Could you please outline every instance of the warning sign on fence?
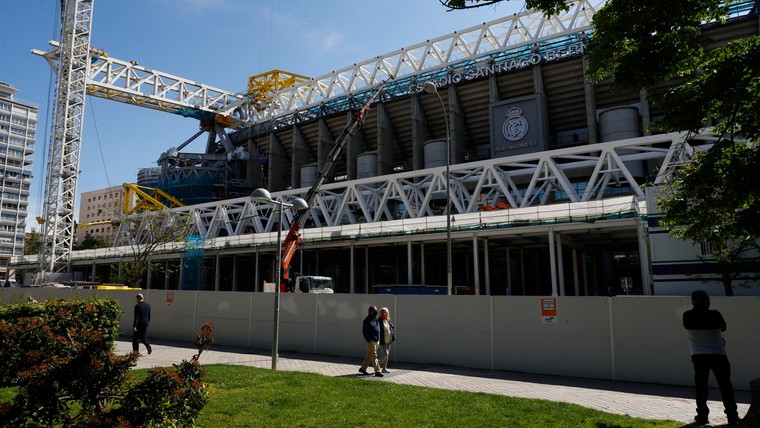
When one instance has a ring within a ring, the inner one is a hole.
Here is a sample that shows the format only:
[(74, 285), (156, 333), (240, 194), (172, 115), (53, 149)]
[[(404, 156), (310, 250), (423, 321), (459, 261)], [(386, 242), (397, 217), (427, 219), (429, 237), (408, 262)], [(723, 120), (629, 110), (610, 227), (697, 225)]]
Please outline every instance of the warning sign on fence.
[(541, 311), (542, 319), (544, 323), (553, 323), (557, 321), (557, 315), (556, 298), (541, 298)]

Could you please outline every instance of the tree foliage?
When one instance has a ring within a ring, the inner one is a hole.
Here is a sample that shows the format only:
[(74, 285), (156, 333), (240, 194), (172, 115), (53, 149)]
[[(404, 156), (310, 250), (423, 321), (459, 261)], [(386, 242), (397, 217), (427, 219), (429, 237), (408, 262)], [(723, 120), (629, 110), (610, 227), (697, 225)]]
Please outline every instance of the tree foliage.
[[(531, 9), (542, 10), (548, 15), (555, 15), (561, 12), (569, 9), (569, 7), (564, 0), (527, 0), (525, 2), (527, 7)], [(442, 5), (452, 10), (457, 10), (477, 8), (493, 5), (510, 0), (438, 0)]]
[(111, 247), (111, 244), (106, 241), (103, 237), (87, 233), (84, 238), (82, 244), (74, 246), (74, 250), (86, 250)]
[[(614, 91), (636, 93), (645, 89), (664, 117), (652, 126), (653, 131), (681, 131), (700, 132), (709, 124), (714, 124), (712, 131), (717, 137), (717, 143), (709, 150), (696, 156), (683, 170), (675, 170), (659, 201), (665, 219), (661, 223), (673, 235), (683, 239), (711, 242), (712, 255), (720, 265), (727, 294), (732, 294), (730, 284), (735, 272), (748, 269), (743, 263), (751, 249), (757, 247), (760, 231), (757, 225), (760, 182), (748, 178), (760, 164), (757, 145), (760, 135), (760, 40), (756, 35), (717, 46), (703, 35), (706, 29), (726, 22), (732, 0), (689, 0), (666, 2), (655, 0), (609, 0), (593, 17), (594, 32), (585, 51), (588, 62), (587, 77), (594, 83), (610, 78)], [(525, 1), (528, 7), (542, 9), (548, 16), (562, 11), (564, 2), (552, 0)], [(438, 0), (451, 9), (483, 6), (497, 1), (461, 0)]]
[[(203, 382), (204, 371), (195, 358), (175, 365), (173, 369), (152, 369), (144, 379), (135, 382), (127, 371), (137, 363), (138, 352), (119, 357), (113, 353), (114, 341), (117, 337), (121, 311), (117, 301), (94, 299), (86, 300), (51, 300), (44, 303), (28, 302), (0, 307), (0, 339), (3, 345), (0, 349), (0, 387), (15, 387), (19, 390), (11, 403), (0, 403), (0, 426), (37, 427), (137, 427), (160, 426), (193, 426), (195, 418), (206, 403), (208, 392)], [(213, 338), (209, 325), (204, 334)]]
[(24, 254), (27, 255), (35, 254), (39, 254), (40, 251), (41, 239), (40, 233), (36, 231), (33, 227), (30, 232), (29, 237), (25, 239), (24, 246)]

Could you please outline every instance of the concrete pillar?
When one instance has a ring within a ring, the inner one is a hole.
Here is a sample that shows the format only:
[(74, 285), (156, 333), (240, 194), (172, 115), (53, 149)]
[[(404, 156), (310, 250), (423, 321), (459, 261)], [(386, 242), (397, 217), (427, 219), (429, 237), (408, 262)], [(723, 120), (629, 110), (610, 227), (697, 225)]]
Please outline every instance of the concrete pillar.
[(573, 279), (575, 297), (576, 296), (580, 296), (580, 291), (578, 270), (577, 255), (577, 250), (573, 248), (571, 253), (572, 257)]
[(355, 293), (355, 242), (351, 241), (349, 248), (350, 260), (350, 265), (349, 270), (350, 274), (349, 291), (350, 295)]
[(365, 288), (365, 294), (369, 293), (369, 246), (365, 247), (365, 282), (364, 280), (365, 284), (364, 290)]
[(556, 253), (557, 260), (557, 264), (558, 284), (560, 296), (565, 296), (564, 269), (563, 255), (562, 246), (562, 238), (561, 234), (557, 234), (557, 240), (556, 244), (557, 248), (557, 255)]
[(427, 284), (426, 277), (426, 268), (425, 247), (425, 243), (421, 241), (420, 246), (420, 260), (421, 280), (421, 284), (425, 285)]
[(430, 136), (428, 131), (427, 120), (419, 100), (419, 95), (416, 94), (411, 96), (410, 102), (411, 110), (412, 132), (412, 166), (413, 170), (419, 170), (424, 169), (424, 143), (429, 140)]
[(301, 166), (310, 162), (310, 157), (309, 146), (300, 130), (296, 125), (291, 130), (292, 137), (291, 176), (291, 186), (296, 188), (301, 186)]
[(650, 268), (649, 245), (647, 232), (644, 227), (643, 223), (640, 218), (637, 222), (637, 231), (639, 254), (640, 269), (642, 282), (643, 295), (652, 295), (652, 286)]
[(545, 143), (545, 147), (550, 148), (549, 142), (551, 137), (549, 126), (548, 100), (543, 79), (542, 67), (541, 64), (537, 64), (532, 67), (532, 69), (534, 88), (534, 94), (540, 95), (542, 112), (544, 119), (543, 123)]
[(393, 153), (395, 138), (392, 123), (386, 112), (384, 104), (377, 104), (377, 145), (378, 175), (384, 175), (393, 173), (393, 168), (394, 160)]
[(220, 256), (215, 254), (214, 259), (215, 257), (214, 280), (214, 290), (219, 292), (220, 288)]
[(497, 83), (496, 77), (492, 74), (489, 78), (489, 101), (492, 103), (501, 101), (501, 95)]
[(91, 267), (91, 281), (94, 282), (96, 281), (97, 269), (95, 262), (94, 261)]
[(413, 285), (413, 271), (412, 267), (413, 263), (413, 246), (410, 238), (407, 242), (407, 285)]
[(259, 284), (260, 282), (260, 266), (259, 253), (258, 248), (255, 253), (254, 284), (253, 290), (256, 291), (262, 291), (263, 287), (261, 289)]
[(480, 295), (480, 274), (479, 257), (478, 238), (476, 234), (474, 234), (472, 239), (473, 249), (473, 271), (474, 281), (473, 283), (475, 291), (475, 295)]
[(651, 123), (651, 115), (648, 100), (647, 89), (640, 89), (640, 106), (641, 124), (643, 132), (643, 135), (652, 135), (647, 129)]
[(506, 294), (511, 296), (512, 292), (512, 282), (511, 259), (511, 247), (507, 246), (506, 251), (506, 259), (507, 281), (507, 290)]
[(587, 59), (583, 58), (583, 71), (585, 82), (584, 88), (586, 111), (586, 119), (589, 139), (588, 144), (594, 144), (599, 142), (598, 135), (598, 129), (596, 112), (597, 108), (596, 105), (595, 86), (586, 77), (587, 65)]
[(467, 134), (464, 113), (460, 103), (454, 86), (449, 86), (447, 89), (448, 94), (449, 118), (451, 144), (451, 150), (450, 157), (452, 165), (464, 162), (465, 147), (467, 139)]
[(169, 267), (170, 260), (167, 260), (164, 265), (164, 273), (165, 271), (164, 280), (164, 288), (165, 290), (169, 289), (170, 284), (170, 280)]
[(233, 257), (233, 261), (232, 284), (231, 290), (233, 291), (237, 291), (237, 273), (238, 275), (237, 266), (237, 256), (235, 255), (231, 257)]
[(550, 228), (548, 232), (549, 246), (550, 269), (552, 292), (552, 296), (558, 296), (557, 270), (556, 261), (555, 235), (553, 230)]
[(489, 243), (487, 237), (483, 239), (484, 247), (484, 255), (485, 287), (485, 294), (491, 296), (490, 272), (490, 268), (489, 259), (490, 261), (489, 252)]
[[(317, 152), (318, 169), (321, 169), (330, 151), (333, 147), (335, 143), (335, 140), (331, 132), (324, 119), (319, 119), (318, 124)], [(327, 182), (333, 181), (331, 177), (327, 177)]]
[(268, 175), (269, 191), (272, 192), (285, 190), (287, 185), (285, 175), (287, 164), (287, 155), (279, 140), (274, 133), (270, 133), (270, 152), (268, 157), (269, 167)]

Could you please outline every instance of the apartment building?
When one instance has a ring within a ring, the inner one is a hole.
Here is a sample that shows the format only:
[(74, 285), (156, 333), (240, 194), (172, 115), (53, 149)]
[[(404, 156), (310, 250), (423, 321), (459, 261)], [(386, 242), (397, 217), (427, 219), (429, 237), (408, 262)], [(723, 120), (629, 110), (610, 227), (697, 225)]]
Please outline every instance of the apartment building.
[(0, 82), (0, 281), (11, 280), (13, 275), (8, 268), (11, 257), (15, 255), (22, 255), (24, 246), (26, 219), (28, 208), (29, 191), (32, 175), (32, 166), (38, 114), (38, 105), (14, 98), (14, 94), (18, 92), (17, 88), (5, 82)]
[(79, 216), (77, 232), (77, 243), (81, 244), (87, 234), (104, 238), (107, 242), (111, 242), (114, 234), (117, 230), (117, 226), (111, 223), (113, 219), (117, 217), (121, 209), (124, 197), (124, 190), (121, 185), (82, 193), (81, 192), (79, 208)]

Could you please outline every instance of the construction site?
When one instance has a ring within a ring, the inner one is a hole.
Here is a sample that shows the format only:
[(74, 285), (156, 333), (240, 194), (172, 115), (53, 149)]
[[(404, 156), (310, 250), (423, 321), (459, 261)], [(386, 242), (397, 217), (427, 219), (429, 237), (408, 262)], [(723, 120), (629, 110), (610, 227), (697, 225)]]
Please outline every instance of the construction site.
[[(648, 101), (646, 90), (634, 95), (614, 93), (608, 80), (595, 85), (586, 80), (584, 49), (594, 32), (591, 21), (604, 0), (581, 0), (556, 17), (528, 11), (460, 29), (314, 77), (276, 69), (250, 77), (246, 89), (235, 93), (113, 57), (90, 46), (93, 0), (64, 0), (61, 40), (51, 42), (50, 50), (33, 50), (57, 72), (54, 124), (47, 169), (40, 255), (14, 256), (10, 266), (23, 273), (25, 286), (72, 282), (116, 283), (134, 249), (152, 233), (148, 221), (124, 221), (167, 212), (190, 223), (193, 232), (181, 242), (163, 242), (150, 257), (165, 268), (145, 273), (140, 287), (160, 290), (271, 291), (270, 283), (282, 291), (354, 293), (588, 296), (611, 295), (684, 295), (699, 287), (721, 295), (720, 276), (715, 269), (694, 269), (709, 264), (699, 244), (675, 239), (658, 226), (657, 194), (670, 169), (689, 159), (695, 148), (713, 143), (713, 135), (651, 134), (646, 130), (662, 113)], [(159, 157), (156, 168), (141, 170), (137, 183), (124, 185), (119, 221), (97, 218), (113, 230), (111, 248), (73, 251), (78, 224), (74, 217), (85, 99), (88, 95), (197, 120), (201, 126), (195, 135), (178, 137)], [(754, 1), (731, 2), (731, 17), (725, 24), (706, 26), (702, 34), (719, 43), (760, 33), (760, 23)], [(759, 295), (760, 283), (748, 271), (748, 285), (736, 294)], [(206, 141), (203, 153), (186, 152), (191, 142)]]

